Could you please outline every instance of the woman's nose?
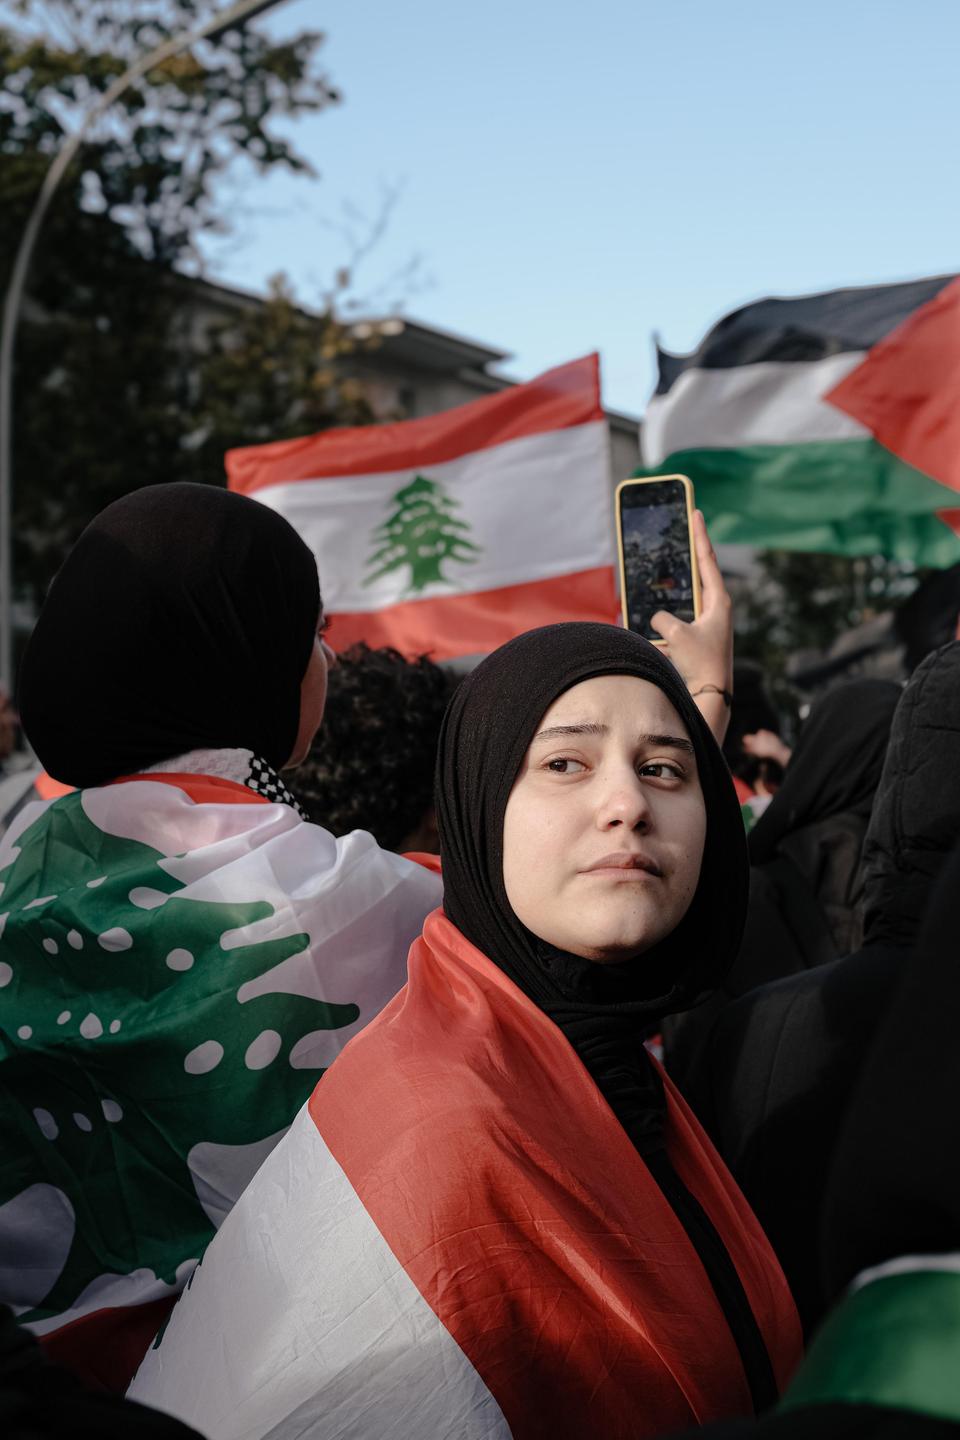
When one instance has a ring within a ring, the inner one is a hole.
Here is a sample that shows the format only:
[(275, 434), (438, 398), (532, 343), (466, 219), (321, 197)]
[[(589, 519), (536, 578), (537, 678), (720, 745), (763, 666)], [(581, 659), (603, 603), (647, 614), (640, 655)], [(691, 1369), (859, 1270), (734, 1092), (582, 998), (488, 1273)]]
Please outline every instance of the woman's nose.
[(651, 816), (648, 794), (639, 778), (632, 770), (627, 774), (613, 777), (598, 806), (597, 818), (598, 828), (605, 830), (620, 827), (630, 830), (645, 830), (649, 827)]

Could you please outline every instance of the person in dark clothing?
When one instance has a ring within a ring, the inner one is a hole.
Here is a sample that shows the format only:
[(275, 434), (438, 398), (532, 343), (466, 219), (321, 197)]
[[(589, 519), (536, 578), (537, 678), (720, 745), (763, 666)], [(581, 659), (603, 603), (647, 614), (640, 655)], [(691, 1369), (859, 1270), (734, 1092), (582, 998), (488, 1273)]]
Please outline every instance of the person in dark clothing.
[(960, 1004), (960, 974), (956, 962), (960, 912), (960, 847), (954, 849), (936, 886), (918, 943), (887, 990), (886, 1002), (848, 1105), (825, 1190), (819, 1255), (826, 1294), (835, 1304), (778, 1408), (759, 1422), (724, 1423), (686, 1434), (712, 1440), (943, 1440), (960, 1435), (960, 1153), (943, 1121), (960, 1109), (960, 1052), (956, 1044), (956, 1018)]
[(860, 1073), (863, 1057), (918, 935), (931, 888), (960, 832), (960, 643), (953, 642), (926, 659), (902, 694), (863, 851), (865, 942), (855, 955), (757, 989), (726, 1008), (715, 1024), (687, 1081), (688, 1098), (752, 1204), (787, 1274), (807, 1333), (823, 1314), (826, 1302), (816, 1262), (816, 1219), (848, 1097)]
[(892, 682), (867, 679), (838, 686), (815, 707), (800, 734), (783, 783), (747, 840), (752, 864), (747, 922), (739, 954), (721, 989), (701, 1007), (664, 1023), (664, 1059), (673, 1078), (685, 1091), (699, 1051), (717, 1016), (729, 1001), (779, 977), (796, 974), (851, 953), (860, 945), (862, 921), (861, 856), (867, 826), (901, 689)]
[[(750, 906), (744, 940), (729, 986), (740, 986), (741, 993), (760, 980), (772, 979), (771, 963), (797, 971), (850, 952), (859, 942), (857, 874), (863, 842), (886, 752), (891, 723), (902, 689), (892, 682), (866, 679), (845, 684), (832, 691), (814, 708), (798, 739), (781, 787), (747, 839), (752, 869)], [(817, 931), (794, 924), (796, 906), (814, 902)], [(771, 947), (781, 958), (772, 962)]]

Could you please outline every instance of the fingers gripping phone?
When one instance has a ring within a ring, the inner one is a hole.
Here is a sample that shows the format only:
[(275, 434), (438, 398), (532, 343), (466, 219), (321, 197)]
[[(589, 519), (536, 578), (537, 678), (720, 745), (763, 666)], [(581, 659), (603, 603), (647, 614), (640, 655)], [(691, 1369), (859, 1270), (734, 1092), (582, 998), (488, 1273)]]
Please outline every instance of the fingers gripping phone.
[(651, 616), (664, 609), (683, 621), (691, 621), (699, 616), (701, 607), (700, 582), (697, 568), (692, 526), (694, 506), (693, 487), (686, 475), (671, 475), (625, 481), (616, 488), (616, 517), (622, 609), (625, 626), (655, 643), (664, 643), (651, 627)]

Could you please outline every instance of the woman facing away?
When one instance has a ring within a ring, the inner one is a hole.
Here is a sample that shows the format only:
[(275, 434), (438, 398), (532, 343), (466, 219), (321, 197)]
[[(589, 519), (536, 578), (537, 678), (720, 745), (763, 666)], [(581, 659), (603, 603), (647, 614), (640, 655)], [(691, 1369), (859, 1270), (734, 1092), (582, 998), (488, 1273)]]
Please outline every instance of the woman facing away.
[(244, 1437), (491, 1437), (636, 1440), (711, 1419), (757, 1413), (772, 1405), (799, 1357), (799, 1326), (785, 1281), (759, 1226), (697, 1122), (642, 1043), (647, 1027), (716, 984), (735, 953), (746, 909), (747, 865), (741, 811), (720, 752), (677, 672), (650, 643), (615, 627), (575, 622), (529, 632), (493, 653), (462, 683), (446, 715), (438, 760), (437, 808), (446, 891), (410, 953), (408, 985), (339, 1057), (231, 1213), (129, 1391), (133, 1397), (182, 1417), (214, 1440)]
[(91, 1381), (122, 1390), (223, 1217), (346, 1041), (390, 1000), (406, 978), (406, 951), (441, 894), (437, 876), (380, 848), (359, 831), (340, 839), (303, 819), (277, 772), (302, 760), (323, 715), (328, 663), (316, 562), (289, 524), (262, 504), (203, 485), (171, 484), (143, 489), (110, 506), (87, 528), (54, 582), (21, 667), (24, 728), (48, 772), (77, 792), (21, 811), (0, 845), (0, 1007), (0, 1295), (57, 1358)]

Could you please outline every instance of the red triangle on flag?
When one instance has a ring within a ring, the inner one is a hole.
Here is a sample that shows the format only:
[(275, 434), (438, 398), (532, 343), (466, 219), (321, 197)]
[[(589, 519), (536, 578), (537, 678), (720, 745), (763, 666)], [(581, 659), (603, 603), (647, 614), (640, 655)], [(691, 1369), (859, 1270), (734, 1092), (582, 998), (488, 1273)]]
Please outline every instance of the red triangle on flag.
[[(866, 426), (882, 445), (908, 464), (946, 486), (960, 491), (960, 279), (953, 281), (870, 349), (864, 361), (823, 398)], [(953, 529), (959, 528), (950, 511), (939, 513)]]

